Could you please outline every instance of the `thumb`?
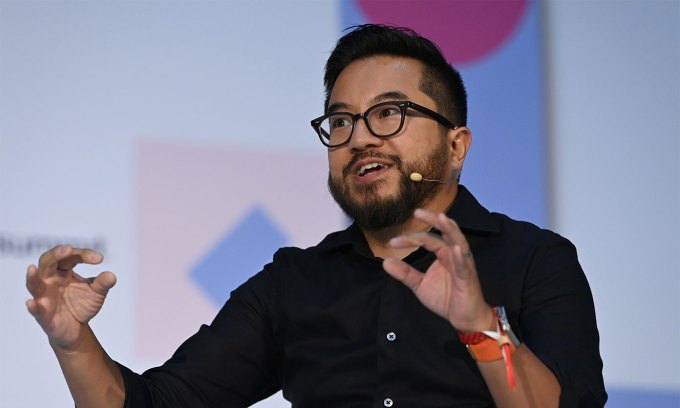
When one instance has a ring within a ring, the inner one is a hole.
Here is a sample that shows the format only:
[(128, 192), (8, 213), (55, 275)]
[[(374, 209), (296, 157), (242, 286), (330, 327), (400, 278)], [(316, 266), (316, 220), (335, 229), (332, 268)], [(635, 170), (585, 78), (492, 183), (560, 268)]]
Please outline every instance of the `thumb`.
[(390, 275), (397, 280), (401, 282), (415, 292), (423, 280), (424, 274), (416, 270), (412, 267), (401, 260), (393, 257), (388, 257), (383, 262), (383, 269)]
[(106, 271), (101, 273), (95, 278), (91, 281), (90, 285), (93, 290), (100, 294), (105, 296), (108, 292), (116, 283), (117, 279), (115, 275), (111, 272)]

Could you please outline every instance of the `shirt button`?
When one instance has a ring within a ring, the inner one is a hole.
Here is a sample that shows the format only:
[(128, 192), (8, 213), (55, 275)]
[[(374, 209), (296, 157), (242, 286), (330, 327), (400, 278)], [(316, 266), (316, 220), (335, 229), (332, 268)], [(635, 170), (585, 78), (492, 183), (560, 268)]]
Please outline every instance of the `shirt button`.
[(388, 332), (386, 336), (387, 340), (391, 342), (395, 340), (396, 340), (396, 334), (393, 332)]
[(393, 406), (393, 400), (392, 400), (389, 398), (385, 398), (383, 402), (384, 406), (389, 408)]

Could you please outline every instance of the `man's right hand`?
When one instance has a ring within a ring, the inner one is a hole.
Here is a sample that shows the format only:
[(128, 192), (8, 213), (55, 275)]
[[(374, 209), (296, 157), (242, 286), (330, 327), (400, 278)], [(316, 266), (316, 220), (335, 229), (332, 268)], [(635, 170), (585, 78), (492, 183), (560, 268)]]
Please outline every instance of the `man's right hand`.
[(33, 298), (26, 302), (28, 310), (35, 318), (47, 335), (52, 346), (64, 350), (76, 350), (86, 333), (84, 329), (90, 319), (98, 313), (102, 306), (109, 289), (116, 284), (116, 276), (110, 272), (102, 272), (95, 278), (85, 279), (74, 272), (73, 268), (79, 264), (100, 264), (104, 257), (95, 250), (74, 248), (67, 246), (58, 246), (41, 255), (38, 266), (30, 265), (27, 272), (26, 285)]

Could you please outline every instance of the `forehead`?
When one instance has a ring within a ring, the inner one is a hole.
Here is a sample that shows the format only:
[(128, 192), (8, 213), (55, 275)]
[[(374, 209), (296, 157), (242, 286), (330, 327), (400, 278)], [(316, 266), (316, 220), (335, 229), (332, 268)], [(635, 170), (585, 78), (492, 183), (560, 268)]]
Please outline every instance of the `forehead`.
[(341, 72), (336, 81), (329, 99), (329, 105), (340, 105), (356, 109), (364, 109), (371, 105), (380, 101), (381, 95), (386, 95), (398, 93), (415, 102), (423, 102), (429, 98), (419, 88), (423, 68), (423, 64), (417, 60), (409, 58), (389, 56), (375, 56), (354, 61)]

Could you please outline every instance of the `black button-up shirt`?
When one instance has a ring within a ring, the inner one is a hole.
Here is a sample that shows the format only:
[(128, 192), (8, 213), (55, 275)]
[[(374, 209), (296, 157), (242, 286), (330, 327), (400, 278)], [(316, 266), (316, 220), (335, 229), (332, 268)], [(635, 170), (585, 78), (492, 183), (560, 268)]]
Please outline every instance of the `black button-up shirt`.
[[(380, 259), (373, 256), (361, 231), (355, 226), (329, 235), (318, 245), (307, 249), (283, 248), (275, 254), (273, 262), (233, 292), (210, 326), (205, 325), (179, 348), (173, 357), (162, 366), (138, 375), (121, 366), (126, 384), (126, 407), (246, 407), (283, 388), (283, 395), (295, 408), (362, 407), (490, 407), (495, 406), (476, 364), (449, 323), (423, 306), (409, 289), (384, 272)], [(554, 372), (562, 387), (561, 407), (601, 407), (606, 399), (598, 346), (599, 342), (591, 293), (571, 242), (552, 232), (485, 210), (463, 186), (447, 214), (457, 222), (470, 243), (486, 301), (492, 305), (504, 305), (516, 335)], [(424, 272), (436, 257), (420, 248), (404, 260)]]

